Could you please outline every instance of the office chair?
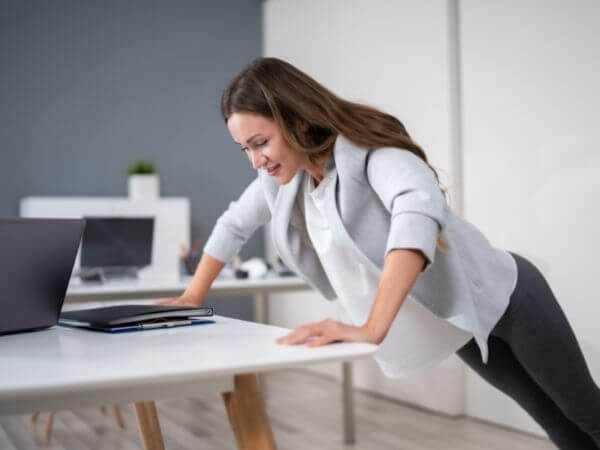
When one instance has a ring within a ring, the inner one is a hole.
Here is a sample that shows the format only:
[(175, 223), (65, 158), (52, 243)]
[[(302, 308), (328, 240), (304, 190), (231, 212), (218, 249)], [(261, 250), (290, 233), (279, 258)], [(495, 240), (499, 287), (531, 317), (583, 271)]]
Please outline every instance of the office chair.
[[(44, 440), (47, 444), (51, 437), (52, 429), (55, 415), (57, 411), (51, 411), (48, 415), (46, 422), (44, 434)], [(113, 405), (113, 410), (116, 421), (120, 429), (125, 429), (126, 425), (121, 414), (119, 405)], [(31, 415), (30, 421), (33, 428), (33, 432), (35, 432), (35, 426), (39, 414), (40, 413), (36, 412)], [(99, 409), (104, 416), (107, 412), (105, 406), (101, 406)]]

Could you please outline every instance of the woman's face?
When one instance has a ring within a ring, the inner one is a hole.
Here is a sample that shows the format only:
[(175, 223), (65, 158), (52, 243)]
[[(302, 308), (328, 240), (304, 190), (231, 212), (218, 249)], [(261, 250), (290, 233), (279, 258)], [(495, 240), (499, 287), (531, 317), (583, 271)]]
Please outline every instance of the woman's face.
[(234, 141), (239, 144), (251, 162), (254, 169), (263, 169), (281, 185), (289, 183), (299, 170), (305, 168), (309, 161), (307, 156), (291, 148), (282, 136), (280, 128), (273, 120), (257, 114), (241, 112), (231, 114), (227, 122), (227, 127)]

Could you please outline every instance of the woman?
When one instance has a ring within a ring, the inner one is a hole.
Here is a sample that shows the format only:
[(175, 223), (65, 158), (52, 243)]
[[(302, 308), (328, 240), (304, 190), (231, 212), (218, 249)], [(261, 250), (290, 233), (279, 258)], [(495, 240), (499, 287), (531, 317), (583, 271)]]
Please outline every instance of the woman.
[(591, 449), (600, 447), (600, 391), (592, 379), (573, 332), (544, 277), (531, 262), (516, 254), (494, 248), (474, 226), (451, 212), (435, 172), (422, 149), (414, 143), (399, 120), (373, 108), (341, 99), (288, 63), (274, 58), (257, 58), (234, 79), (222, 95), (221, 113), (233, 138), (259, 175), (218, 219), (193, 280), (182, 296), (163, 303), (201, 305), (210, 285), (226, 262), (233, 257), (259, 226), (271, 221), (274, 245), (284, 262), (328, 299), (338, 298), (354, 326), (329, 319), (300, 327), (278, 340), (279, 344), (317, 346), (339, 341), (361, 341), (380, 344), (376, 358), (385, 373), (392, 376), (439, 361), (454, 352), (490, 383), (516, 400), (547, 432), (553, 442), (561, 448)]

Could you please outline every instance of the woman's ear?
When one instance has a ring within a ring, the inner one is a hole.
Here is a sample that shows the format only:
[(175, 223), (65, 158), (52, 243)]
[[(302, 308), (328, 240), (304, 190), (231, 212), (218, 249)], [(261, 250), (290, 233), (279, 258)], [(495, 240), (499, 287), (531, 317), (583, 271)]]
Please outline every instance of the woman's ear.
[(304, 133), (307, 133), (310, 127), (310, 125), (306, 120), (299, 118), (296, 122), (299, 130)]
[(310, 124), (306, 120), (299, 118), (295, 118), (293, 123), (294, 125), (293, 132), (297, 140), (301, 146), (306, 147), (311, 145), (311, 141), (308, 135), (310, 128)]

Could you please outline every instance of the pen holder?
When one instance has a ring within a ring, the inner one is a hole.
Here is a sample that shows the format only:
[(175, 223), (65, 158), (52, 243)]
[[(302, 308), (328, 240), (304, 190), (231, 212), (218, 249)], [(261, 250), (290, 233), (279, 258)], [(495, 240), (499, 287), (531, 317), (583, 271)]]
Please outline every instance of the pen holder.
[(185, 268), (185, 270), (188, 275), (192, 275), (194, 274), (200, 260), (200, 255), (189, 255), (184, 258), (180, 258)]

